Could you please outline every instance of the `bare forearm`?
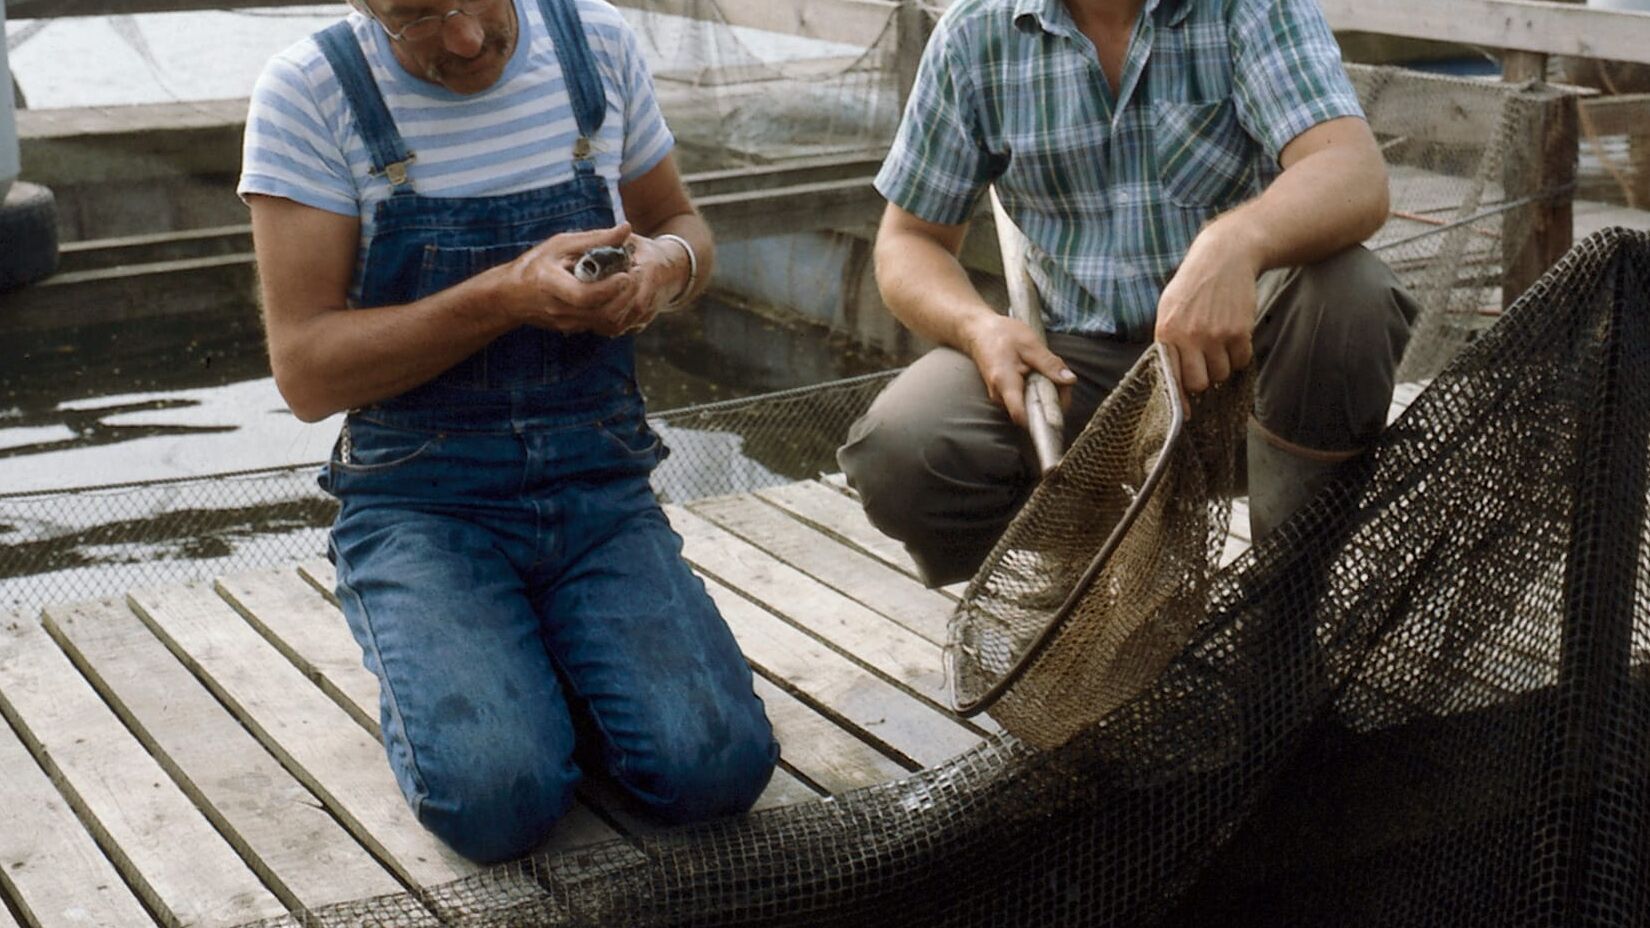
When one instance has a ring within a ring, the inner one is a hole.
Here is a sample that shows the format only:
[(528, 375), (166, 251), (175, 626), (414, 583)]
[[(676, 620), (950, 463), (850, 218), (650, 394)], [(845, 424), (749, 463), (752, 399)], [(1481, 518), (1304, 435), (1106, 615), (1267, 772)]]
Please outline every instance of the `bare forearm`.
[(903, 324), (930, 340), (966, 353), (974, 361), (989, 396), (1007, 410), (1014, 422), (1026, 422), (1024, 395), (1026, 374), (1037, 370), (1063, 388), (1071, 386), (1076, 377), (1024, 322), (999, 313), (986, 303), (957, 259), (966, 226), (928, 223), (890, 204), (880, 228), (875, 253), (877, 277), (884, 301)]
[(392, 397), (428, 381), (480, 349), (516, 324), (490, 304), (485, 280), (476, 279), (410, 304), (355, 310), (328, 311), (309, 315), (278, 341), (271, 341), (271, 364), (278, 386), (295, 415), (307, 422)]
[(882, 298), (894, 316), (908, 328), (931, 341), (969, 352), (974, 331), (983, 322), (998, 315), (984, 300), (953, 253), (940, 243), (925, 236), (892, 231), (886, 223), (879, 234), (874, 253), (877, 279)]
[(1291, 166), (1259, 197), (1217, 218), (1199, 235), (1245, 250), (1257, 273), (1275, 268), (1309, 265), (1366, 240), (1380, 228), (1388, 214), (1388, 183), (1383, 162), (1366, 149), (1348, 147), (1324, 149), (1310, 153)]
[(1386, 217), (1388, 196), (1385, 168), (1375, 141), (1363, 120), (1348, 118), (1324, 123), (1300, 135), (1283, 150), (1284, 171), (1262, 196), (1217, 218), (1200, 232), (1161, 295), (1154, 334), (1177, 357), (1182, 386), (1194, 394), (1248, 366), (1252, 359), (1252, 335), (1257, 309), (1256, 279), (1267, 269), (1313, 264), (1362, 241), (1379, 229)]

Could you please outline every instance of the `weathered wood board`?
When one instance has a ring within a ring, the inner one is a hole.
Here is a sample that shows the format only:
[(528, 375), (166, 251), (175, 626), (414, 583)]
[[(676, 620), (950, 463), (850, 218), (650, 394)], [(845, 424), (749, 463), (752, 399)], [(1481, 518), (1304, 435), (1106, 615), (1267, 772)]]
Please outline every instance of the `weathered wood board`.
[(231, 926), (287, 911), (160, 765), (148, 754), (34, 620), (16, 620), (0, 631), (0, 711), (109, 857), (134, 891), (165, 925)]
[[(7, 826), (0, 829), (0, 892), (10, 896), (27, 918), (43, 928), (89, 928), (93, 926), (153, 926), (154, 922), (43, 770), (8, 726), (0, 725), (0, 808), (6, 809)], [(11, 625), (31, 621), (17, 616), (0, 615), (0, 624)]]
[(124, 603), (107, 600), (46, 609), (46, 629), (152, 756), (156, 757), (272, 891), (290, 907), (316, 907), (371, 895), (394, 893), (405, 889), (326, 812), (318, 799), (285, 770), (144, 626)]

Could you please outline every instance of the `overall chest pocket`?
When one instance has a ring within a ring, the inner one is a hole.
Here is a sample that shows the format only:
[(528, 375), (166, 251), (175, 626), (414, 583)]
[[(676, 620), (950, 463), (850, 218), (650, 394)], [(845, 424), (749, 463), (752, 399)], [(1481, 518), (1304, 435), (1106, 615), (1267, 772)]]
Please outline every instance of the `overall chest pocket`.
[(419, 270), (418, 288), (421, 295), (429, 295), (456, 285), (486, 270), (510, 262), (531, 247), (531, 243), (509, 243), (479, 247), (444, 247), (428, 243), (423, 247)]
[(1206, 103), (1158, 102), (1154, 105), (1154, 148), (1160, 180), (1170, 201), (1179, 206), (1191, 208), (1223, 208), (1235, 205), (1251, 192), (1255, 176), (1253, 160), (1258, 149), (1242, 128), (1234, 105), (1229, 99)]

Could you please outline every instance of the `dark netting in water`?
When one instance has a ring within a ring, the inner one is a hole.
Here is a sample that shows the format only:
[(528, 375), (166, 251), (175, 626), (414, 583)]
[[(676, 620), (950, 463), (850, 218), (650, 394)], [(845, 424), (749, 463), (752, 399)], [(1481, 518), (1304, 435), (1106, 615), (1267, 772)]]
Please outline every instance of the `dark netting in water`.
[[(1209, 579), (1189, 621), (1189, 642), (1140, 693), (1054, 749), (1037, 750), (1007, 734), (911, 778), (824, 801), (511, 865), (429, 891), (309, 913), (311, 924), (406, 924), (433, 917), (464, 925), (1355, 925), (1565, 926), (1650, 924), (1650, 678), (1650, 557), (1646, 506), (1650, 416), (1650, 237), (1613, 230), (1583, 243), (1420, 395), (1372, 454), (1268, 541)], [(1218, 501), (1185, 508), (1195, 526)], [(1174, 454), (1197, 454), (1198, 442), (1180, 442)]]

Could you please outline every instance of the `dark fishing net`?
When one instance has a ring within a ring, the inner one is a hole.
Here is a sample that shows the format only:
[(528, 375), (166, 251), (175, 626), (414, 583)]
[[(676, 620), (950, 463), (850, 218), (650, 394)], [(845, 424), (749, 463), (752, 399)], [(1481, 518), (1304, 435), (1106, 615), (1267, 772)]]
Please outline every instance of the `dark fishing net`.
[[(1650, 678), (1650, 523), (1645, 516), (1650, 439), (1650, 235), (1609, 230), (1578, 247), (1435, 380), (1371, 453), (1266, 543), (1202, 580), (1199, 596), (1172, 598), (1153, 621), (1186, 626), (1186, 643), (1140, 691), (1054, 749), (1038, 750), (1008, 734), (910, 778), (814, 803), (511, 865), (428, 891), (294, 916), (310, 924), (405, 924), (433, 917), (461, 925), (1354, 925), (1629, 925), (1650, 923)], [(1154, 531), (1201, 533), (1225, 489), (1213, 484)], [(1192, 461), (1211, 447), (1183, 440), (1173, 450), (1190, 474), (1221, 471)], [(1211, 562), (1202, 539), (1178, 549), (1188, 565)], [(1218, 427), (1218, 405), (1194, 408), (1192, 421)], [(1052, 493), (1020, 518), (1059, 507)]]

